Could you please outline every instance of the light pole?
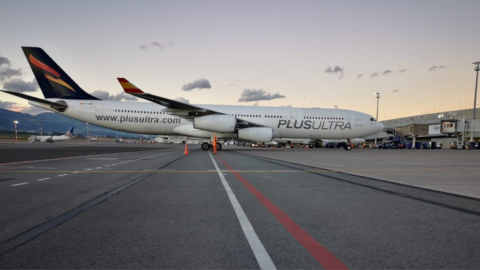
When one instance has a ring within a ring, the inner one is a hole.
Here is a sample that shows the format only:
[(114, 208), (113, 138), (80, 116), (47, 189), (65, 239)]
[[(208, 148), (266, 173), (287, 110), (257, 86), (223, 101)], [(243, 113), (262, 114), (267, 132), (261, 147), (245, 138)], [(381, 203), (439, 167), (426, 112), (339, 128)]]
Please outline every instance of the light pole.
[[(378, 115), (379, 107), (379, 103), (380, 93), (378, 92), (375, 93), (377, 100), (377, 104), (376, 117), (376, 121), (378, 121)], [(375, 137), (375, 147), (377, 144), (377, 137)]]
[(15, 143), (18, 139), (17, 130), (17, 124), (18, 124), (20, 123), (16, 120), (13, 121), (13, 122), (15, 126)]
[[(474, 71), (476, 71), (476, 79), (475, 92), (474, 99), (473, 116), (473, 120), (477, 119), (476, 118), (476, 105), (477, 97), (478, 79), (478, 75), (480, 68), (480, 61), (478, 61), (473, 63), (474, 67)], [(473, 142), (473, 133), (474, 132), (470, 131), (471, 135), (471, 142)]]
[(40, 125), (41, 133), (40, 135), (43, 135), (43, 125)]
[(87, 128), (87, 142), (89, 142), (89, 124), (90, 123), (86, 122)]

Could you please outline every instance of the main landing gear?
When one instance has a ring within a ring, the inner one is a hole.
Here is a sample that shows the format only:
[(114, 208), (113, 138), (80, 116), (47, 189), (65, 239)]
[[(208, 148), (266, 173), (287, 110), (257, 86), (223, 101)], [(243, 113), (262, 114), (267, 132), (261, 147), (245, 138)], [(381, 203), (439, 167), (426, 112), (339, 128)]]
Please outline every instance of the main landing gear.
[[(205, 142), (201, 145), (202, 150), (208, 150), (213, 148), (213, 144)], [(216, 146), (217, 150), (218, 151), (222, 149), (222, 145), (221, 144), (217, 142)]]

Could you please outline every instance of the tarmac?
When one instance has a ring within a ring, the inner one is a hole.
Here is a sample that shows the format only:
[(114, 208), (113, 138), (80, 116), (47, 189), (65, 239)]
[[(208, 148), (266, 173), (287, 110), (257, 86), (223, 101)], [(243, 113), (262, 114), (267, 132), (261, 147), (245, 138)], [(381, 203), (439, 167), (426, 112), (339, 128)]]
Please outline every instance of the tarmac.
[[(0, 269), (27, 268), (94, 268), (123, 269), (134, 268), (157, 269), (199, 268), (208, 269), (435, 269), (478, 269), (480, 264), (480, 201), (475, 195), (477, 168), (480, 151), (430, 150), (398, 150), (255, 149), (228, 145), (216, 155), (197, 146), (190, 146), (190, 154), (185, 157), (183, 145), (134, 145), (98, 143), (78, 145), (58, 144), (0, 145)], [(466, 183), (470, 193), (455, 189), (457, 183)]]
[(281, 149), (269, 148), (270, 149), (245, 148), (243, 153), (300, 164), (351, 174), (428, 189), (472, 197), (480, 199), (480, 150), (462, 150), (438, 149), (434, 150), (424, 149), (420, 150), (396, 149), (357, 149), (349, 152), (339, 149), (321, 149), (321, 154), (312, 149), (292, 149), (288, 155), (280, 154)]

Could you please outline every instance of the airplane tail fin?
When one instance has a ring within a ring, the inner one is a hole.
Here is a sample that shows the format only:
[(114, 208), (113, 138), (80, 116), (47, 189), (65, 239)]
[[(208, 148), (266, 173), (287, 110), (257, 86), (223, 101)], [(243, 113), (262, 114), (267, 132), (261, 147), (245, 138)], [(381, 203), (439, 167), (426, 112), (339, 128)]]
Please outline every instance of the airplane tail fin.
[(66, 133), (65, 136), (71, 137), (75, 136), (73, 135), (74, 127), (71, 127)]
[(99, 100), (99, 99), (89, 94), (79, 87), (45, 52), (43, 49), (34, 47), (22, 47), (22, 48), (45, 98), (73, 99), (92, 100)]

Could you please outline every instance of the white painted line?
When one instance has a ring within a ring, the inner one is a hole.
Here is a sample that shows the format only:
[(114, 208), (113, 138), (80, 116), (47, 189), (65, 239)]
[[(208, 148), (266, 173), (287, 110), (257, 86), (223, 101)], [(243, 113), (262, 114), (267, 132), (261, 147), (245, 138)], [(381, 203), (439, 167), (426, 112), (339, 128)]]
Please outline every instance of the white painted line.
[(261, 269), (277, 269), (262, 243), (255, 232), (253, 227), (247, 217), (236, 197), (222, 173), (210, 152), (208, 152), (210, 156), (228, 196), (236, 214), (241, 226), (244, 233), (249, 243), (254, 254)]
[(74, 174), (81, 173), (79, 171), (75, 171), (75, 172), (72, 173)]
[(59, 175), (56, 177), (61, 177), (69, 175), (67, 174), (61, 174), (63, 175)]
[(94, 169), (101, 169), (103, 167), (97, 167)]
[(105, 167), (108, 167), (112, 165), (110, 165), (105, 165)]
[(43, 178), (41, 179), (36, 180), (38, 181), (43, 181), (51, 179), (49, 178)]
[(19, 186), (29, 184), (28, 182), (22, 182), (24, 183), (20, 183), (11, 185), (12, 186)]
[(93, 170), (90, 168), (86, 168), (88, 169), (84, 169), (88, 171)]

